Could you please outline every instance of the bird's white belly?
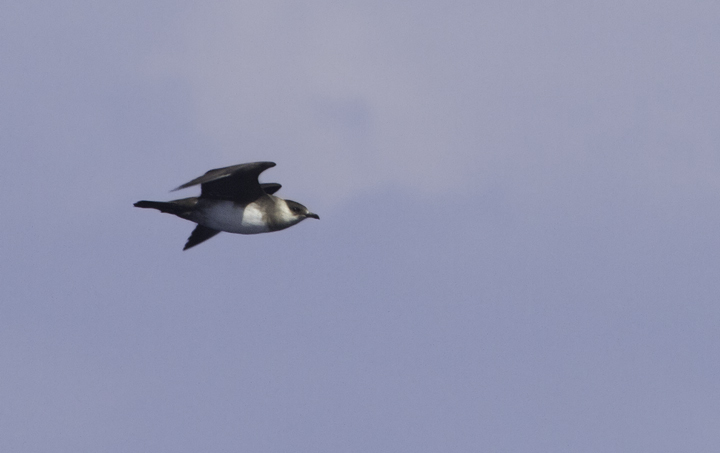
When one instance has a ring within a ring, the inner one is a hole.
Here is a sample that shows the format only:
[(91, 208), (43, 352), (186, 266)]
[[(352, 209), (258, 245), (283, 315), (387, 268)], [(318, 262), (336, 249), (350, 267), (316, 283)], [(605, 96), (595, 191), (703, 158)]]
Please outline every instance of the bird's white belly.
[(200, 223), (205, 226), (221, 231), (243, 234), (256, 234), (270, 231), (267, 225), (263, 220), (263, 214), (253, 202), (243, 208), (230, 201), (220, 201), (214, 203), (203, 210), (203, 214)]

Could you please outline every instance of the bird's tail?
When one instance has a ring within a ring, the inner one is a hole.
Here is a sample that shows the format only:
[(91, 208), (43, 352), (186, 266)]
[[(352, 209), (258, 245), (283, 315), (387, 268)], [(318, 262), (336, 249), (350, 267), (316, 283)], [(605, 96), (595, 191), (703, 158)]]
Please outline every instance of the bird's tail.
[(167, 202), (150, 201), (142, 200), (134, 203), (134, 207), (145, 208), (150, 208), (159, 210), (160, 212), (174, 214), (183, 217), (187, 216), (197, 202), (197, 198), (189, 198)]
[(134, 203), (134, 207), (145, 208), (151, 208), (156, 209), (162, 212), (174, 214), (178, 213), (178, 206), (177, 206), (171, 202), (165, 202), (149, 201), (144, 200)]

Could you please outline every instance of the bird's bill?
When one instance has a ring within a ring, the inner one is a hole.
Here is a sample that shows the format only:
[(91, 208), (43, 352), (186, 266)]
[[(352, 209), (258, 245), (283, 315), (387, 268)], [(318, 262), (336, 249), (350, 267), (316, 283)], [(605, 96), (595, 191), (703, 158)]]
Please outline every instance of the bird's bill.
[(310, 217), (311, 218), (317, 219), (319, 220), (320, 219), (318, 215), (314, 213), (308, 212), (305, 216), (306, 218)]

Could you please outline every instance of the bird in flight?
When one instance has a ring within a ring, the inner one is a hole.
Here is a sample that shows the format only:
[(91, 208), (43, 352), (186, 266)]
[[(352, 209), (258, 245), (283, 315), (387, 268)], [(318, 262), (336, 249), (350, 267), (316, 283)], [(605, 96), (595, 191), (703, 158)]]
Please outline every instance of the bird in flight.
[(280, 198), (272, 195), (282, 187), (279, 183), (259, 183), (258, 178), (263, 171), (276, 165), (272, 162), (253, 162), (210, 170), (203, 175), (178, 187), (174, 191), (201, 184), (201, 193), (199, 197), (193, 197), (164, 202), (143, 200), (134, 203), (134, 207), (158, 209), (160, 212), (173, 214), (181, 218), (198, 223), (188, 239), (183, 250), (193, 247), (213, 237), (222, 231), (241, 234), (254, 234), (278, 231), (294, 225), (307, 218), (319, 219), (318, 215), (311, 212), (304, 206), (296, 202)]

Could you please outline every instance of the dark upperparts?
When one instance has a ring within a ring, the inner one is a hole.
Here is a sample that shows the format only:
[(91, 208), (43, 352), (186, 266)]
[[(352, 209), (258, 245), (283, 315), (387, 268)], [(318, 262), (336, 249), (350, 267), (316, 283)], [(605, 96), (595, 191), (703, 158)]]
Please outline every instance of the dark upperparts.
[(267, 193), (273, 193), (279, 189), (279, 185), (268, 184), (263, 188), (258, 181), (258, 177), (263, 171), (276, 165), (272, 162), (254, 162), (210, 170), (203, 175), (178, 187), (173, 190), (177, 190), (201, 184), (201, 198), (235, 201), (242, 204), (247, 204), (261, 197)]

